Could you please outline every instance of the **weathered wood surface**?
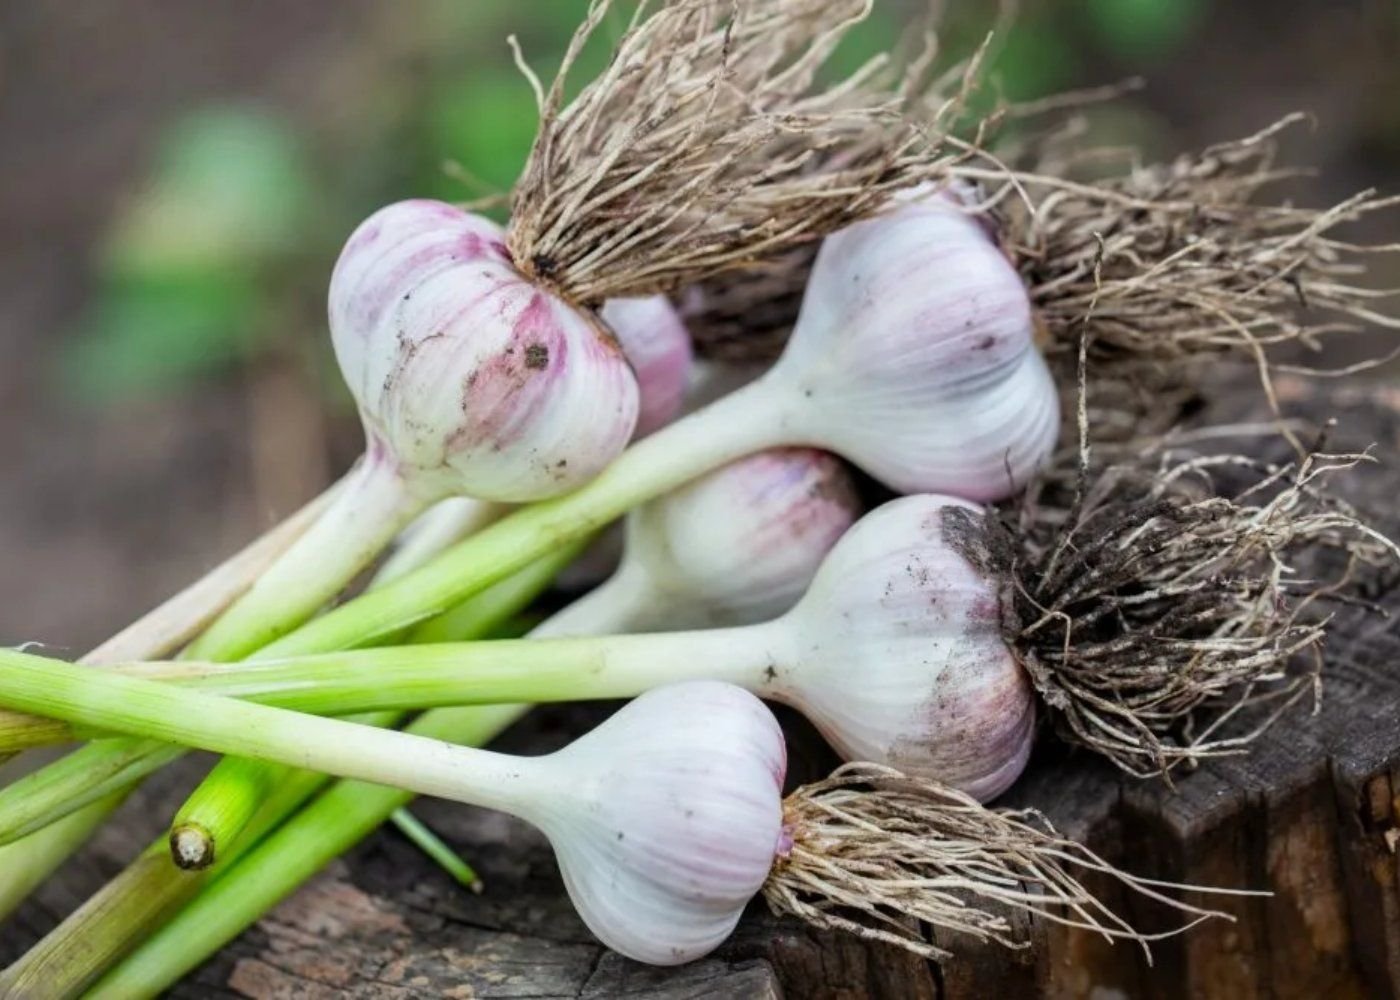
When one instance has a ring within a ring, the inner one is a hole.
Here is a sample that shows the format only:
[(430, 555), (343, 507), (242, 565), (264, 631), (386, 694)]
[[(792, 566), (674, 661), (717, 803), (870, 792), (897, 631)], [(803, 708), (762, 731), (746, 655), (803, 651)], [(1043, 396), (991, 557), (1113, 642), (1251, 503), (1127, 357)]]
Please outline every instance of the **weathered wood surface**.
[[(946, 998), (1049, 996), (1219, 997), (1359, 997), (1400, 995), (1400, 887), (1395, 850), (1400, 839), (1400, 617), (1385, 619), (1348, 608), (1340, 614), (1329, 649), (1325, 700), (1319, 714), (1300, 704), (1245, 757), (1211, 762), (1170, 788), (1126, 779), (1082, 753), (1070, 753), (1047, 742), (1010, 800), (1040, 806), (1064, 829), (1135, 872), (1168, 880), (1272, 890), (1273, 897), (1216, 899), (1238, 922), (1214, 922), (1154, 945), (1151, 969), (1139, 949), (1051, 926), (1026, 927), (1030, 947), (1018, 953), (965, 941), (947, 941), (955, 956), (937, 964), (774, 920), (756, 906), (732, 941), (710, 959), (679, 969), (649, 970), (598, 947), (570, 910), (544, 840), (522, 824), (473, 810), (426, 802), (416, 808), (479, 866), (489, 888), (478, 898), (462, 891), (393, 832), (381, 831), (276, 910), (173, 992), (176, 997), (681, 997)], [(136, 799), (73, 867), (51, 882), (16, 920), (0, 930), (0, 962), (12, 959), (149, 837), (191, 777), (166, 775)], [(1336, 445), (1371, 445), (1389, 461), (1400, 449), (1400, 392), (1343, 388), (1318, 401), (1287, 385), (1293, 410), (1340, 417)], [(509, 736), (512, 746), (545, 749), (598, 718), (598, 709), (550, 709)], [(1348, 477), (1350, 493), (1393, 529), (1400, 472), (1372, 469)], [(1135, 900), (1117, 900), (1143, 929), (1165, 928), (1171, 917)], [(798, 779), (816, 776), (829, 762), (809, 748), (794, 755)], [(1386, 579), (1369, 596), (1400, 611), (1399, 580)]]

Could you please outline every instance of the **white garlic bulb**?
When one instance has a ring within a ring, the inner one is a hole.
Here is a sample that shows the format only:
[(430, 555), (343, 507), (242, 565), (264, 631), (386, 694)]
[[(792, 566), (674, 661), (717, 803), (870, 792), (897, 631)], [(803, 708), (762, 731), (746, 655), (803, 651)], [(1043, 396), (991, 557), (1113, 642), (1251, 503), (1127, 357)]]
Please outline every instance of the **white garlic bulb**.
[(1059, 406), (1051, 376), (1032, 339), (1031, 304), (1023, 281), (977, 219), (958, 209), (955, 198), (934, 196), (902, 205), (881, 216), (858, 223), (826, 239), (817, 255), (794, 331), (781, 359), (764, 380), (789, 395), (785, 415), (789, 436), (843, 454), (899, 492), (938, 491), (980, 501), (998, 500), (1016, 492), (1051, 452), (1059, 429)]
[(499, 226), (444, 203), (419, 200), (392, 204), (367, 219), (350, 238), (335, 268), (330, 289), (330, 324), (337, 357), (372, 441), (378, 441), (432, 495), (466, 494), (480, 499), (519, 502), (551, 496), (575, 488), (601, 471), (625, 447), (638, 417), (637, 383), (615, 340), (599, 320), (522, 277), (512, 266)]
[[(599, 314), (614, 333), (636, 375), (639, 394), (639, 414), (633, 437), (640, 437), (672, 421), (684, 402), (692, 358), (689, 334), (675, 309), (663, 295), (644, 298), (613, 300), (605, 303)], [(423, 565), (449, 546), (505, 515), (509, 508), (500, 504), (463, 496), (441, 500), (402, 532), (392, 555), (385, 561), (375, 580), (386, 582)], [(618, 544), (602, 575), (615, 568)]]
[(866, 515), (843, 537), (823, 563), (806, 595), (791, 612), (769, 626), (760, 646), (772, 659), (753, 689), (800, 709), (847, 760), (879, 762), (909, 773), (934, 778), (985, 801), (1005, 790), (1023, 769), (1032, 744), (1036, 693), (1003, 632), (1001, 583), (984, 568), (971, 565), (946, 529), (949, 509), (981, 513), (975, 505), (947, 496), (919, 495), (893, 501)]
[(587, 925), (605, 944), (631, 958), (657, 965), (680, 964), (706, 955), (731, 933), (748, 901), (760, 890), (772, 867), (782, 827), (782, 787), (787, 763), (782, 732), (769, 710), (753, 695), (730, 685), (702, 681), (659, 687), (630, 702), (601, 726), (545, 760), (554, 794), (537, 797), (517, 811), (544, 831), (553, 844), (570, 897)]

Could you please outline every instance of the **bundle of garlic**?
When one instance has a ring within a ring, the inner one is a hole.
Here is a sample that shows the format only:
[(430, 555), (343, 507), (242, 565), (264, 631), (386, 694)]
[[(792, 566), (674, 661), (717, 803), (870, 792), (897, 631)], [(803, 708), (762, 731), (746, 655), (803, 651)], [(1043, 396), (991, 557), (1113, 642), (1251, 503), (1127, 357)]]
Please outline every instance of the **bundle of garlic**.
[[(893, 191), (942, 175), (948, 162), (933, 137), (880, 102), (855, 107), (831, 100), (844, 86), (817, 84), (816, 75), (844, 34), (869, 11), (867, 2), (673, 2), (639, 15), (619, 41), (610, 68), (565, 106), (561, 97), (568, 69), (610, 5), (599, 0), (578, 32), (554, 84), (539, 96), (543, 121), (506, 230), (450, 206), (412, 201), (385, 209), (352, 235), (333, 278), (330, 314), (338, 359), (361, 408), (369, 443), (365, 458), (307, 532), (190, 646), (190, 654), (225, 659), (251, 654), (320, 608), (422, 507), (456, 489), (490, 500), (522, 500), (564, 493), (604, 467), (632, 433), (638, 406), (636, 380), (594, 310), (606, 300), (673, 289), (711, 273), (820, 235), (878, 210)], [(833, 416), (799, 378), (824, 360), (810, 356), (741, 401), (735, 396), (705, 418), (648, 438), (586, 487), (560, 499), (553, 518), (542, 505), (481, 533), (475, 542), (498, 550), (465, 560), (483, 573), (474, 580), (459, 579), (439, 560), (433, 573), (446, 588), (411, 573), (369, 595), (401, 606), (393, 623), (351, 613), (374, 634), (386, 635), (447, 607), (642, 502), (723, 463), (764, 448), (862, 434), (876, 469), (898, 470), (906, 463), (876, 436)], [(97, 797), (93, 778), (137, 773), (137, 761), (171, 757), (170, 748), (94, 748), (48, 772), (51, 792), (76, 807)], [(876, 127), (891, 139), (876, 156), (814, 170), (809, 153), (852, 142)], [(918, 470), (925, 478), (957, 478), (963, 456), (945, 447)], [(1022, 438), (1021, 423), (1002, 419), (988, 427), (985, 455)], [(1021, 478), (1048, 444), (1043, 432), (1030, 443)], [(768, 149), (783, 151), (756, 174), (748, 166)], [(532, 541), (505, 540), (533, 521)], [(261, 790), (251, 781), (240, 816)], [(336, 627), (328, 615), (308, 627)]]
[[(366, 431), (366, 456), (325, 499), (161, 626), (184, 658), (94, 671), (14, 652), (0, 660), (0, 753), (86, 735), (94, 742), (0, 791), (0, 842), (0, 864), (43, 868), (141, 777), (193, 746), (230, 754), (179, 812), (170, 845), (181, 868), (204, 870), (234, 862), (318, 789), (297, 767), (488, 805), (526, 818), (549, 835), (574, 904), (602, 941), (645, 962), (686, 962), (717, 946), (758, 891), (779, 911), (935, 956), (918, 921), (1014, 944), (1004, 905), (1117, 937), (1145, 940), (1085, 890), (1079, 875), (1108, 876), (1197, 920), (1211, 914), (1165, 898), (1027, 815), (984, 808), (1022, 773), (1040, 715), (1133, 774), (1156, 774), (1243, 746), (1308, 684), (1292, 664), (1323, 641), (1322, 603), (1351, 570), (1397, 553), (1324, 488), (1327, 477), (1364, 457), (1311, 455), (1285, 466), (1121, 442), (1147, 408), (1195, 388), (1197, 358), (1231, 352), (1254, 359), (1268, 381), (1271, 346), (1312, 342), (1339, 324), (1295, 317), (1295, 297), (1348, 320), (1372, 319), (1333, 226), (1389, 204), (1365, 195), (1325, 214), (1257, 205), (1251, 199), (1269, 178), (1272, 132), (1162, 168), (1084, 184), (1038, 143), (1039, 172), (1005, 166), (944, 130), (962, 114), (977, 60), (931, 80), (932, 48), (899, 71), (877, 61), (830, 86), (818, 74), (870, 0), (675, 0), (637, 11), (602, 75), (565, 103), (566, 75), (611, 5), (595, 0), (550, 87), (533, 77), (542, 123), (505, 227), (441, 202), (407, 201), (377, 211), (350, 236), (330, 280), (330, 334)], [(195, 891), (160, 844), (0, 981), (84, 989)], [(626, 516), (627, 550), (615, 577), (524, 639), (410, 644), (423, 638), (477, 640), (530, 600), (596, 531)], [(486, 739), (531, 702), (637, 696), (589, 736), (549, 758), (517, 759), (443, 743)], [(698, 341), (750, 355), (774, 332), (782, 354), (754, 381), (676, 421), (692, 344), (667, 295), (682, 295)], [(849, 763), (828, 780), (781, 797), (786, 753), (776, 723), (754, 694), (798, 708)], [(429, 507), (364, 593), (315, 615)], [(860, 518), (843, 458), (899, 497)], [(1079, 447), (1055, 452), (1067, 387), (1079, 388)], [(207, 913), (215, 946), (270, 899)], [(110, 975), (149, 984), (197, 951), (145, 975), (139, 953)], [(1341, 557), (1335, 576), (1293, 569), (1327, 552)], [(1244, 734), (1222, 727), (1262, 701), (1264, 719)], [(420, 707), (419, 737), (386, 731)], [(367, 829), (388, 814), (375, 804), (357, 814)], [(103, 917), (118, 911), (142, 916), (122, 929)], [(329, 836), (316, 858), (347, 844)]]

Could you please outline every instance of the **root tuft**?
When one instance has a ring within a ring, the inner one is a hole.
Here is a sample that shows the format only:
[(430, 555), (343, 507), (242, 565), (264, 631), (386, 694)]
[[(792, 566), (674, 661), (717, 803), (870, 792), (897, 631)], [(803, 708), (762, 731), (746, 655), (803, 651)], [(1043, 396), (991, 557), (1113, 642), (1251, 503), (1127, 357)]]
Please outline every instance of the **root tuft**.
[(518, 268), (583, 305), (596, 305), (606, 298), (673, 292), (705, 277), (784, 253), (879, 211), (894, 191), (943, 176), (950, 161), (934, 128), (905, 118), (897, 96), (863, 89), (863, 82), (881, 70), (886, 60), (880, 56), (847, 79), (826, 86), (816, 78), (845, 34), (868, 15), (872, 0), (676, 0), (642, 5), (616, 46), (609, 67), (567, 105), (563, 98), (566, 76), (609, 9), (612, 0), (594, 0), (551, 86), (546, 90), (520, 62), (537, 91), (541, 117), (538, 134), (513, 198), (508, 244)]
[[(799, 788), (785, 801), (786, 830), (792, 846), (776, 863), (763, 894), (777, 914), (792, 914), (815, 926), (897, 945), (931, 959), (948, 954), (921, 935), (917, 922), (1016, 948), (1026, 946), (1008, 918), (1008, 911), (1019, 911), (1056, 923), (1142, 944), (1180, 931), (1221, 913), (1193, 906), (1162, 893), (1163, 888), (1192, 889), (1138, 878), (1114, 868), (1087, 848), (1058, 834), (1048, 820), (1034, 810), (992, 810), (966, 795), (928, 779), (910, 777), (878, 764), (855, 763), (842, 766), (825, 780)], [(1168, 906), (1187, 917), (1184, 927), (1162, 934), (1141, 934), (1094, 896), (1081, 880), (1085, 876), (1108, 877), (1135, 893)]]
[[(1400, 555), (1394, 544), (1366, 525), (1348, 505), (1327, 491), (1326, 480), (1370, 457), (1313, 453), (1281, 466), (1237, 455), (1182, 455), (1161, 441), (1143, 450), (1121, 445), (1116, 459), (1091, 470), (1086, 451), (1068, 449), (1021, 503), (1015, 555), (1011, 569), (1016, 644), (1032, 677), (1067, 737), (1100, 752), (1124, 770), (1137, 776), (1164, 775), (1208, 757), (1239, 753), (1295, 700), (1320, 688), (1321, 649), (1329, 619), (1327, 601), (1341, 600), (1358, 567), (1380, 565)], [(1246, 733), (1222, 736), (1225, 724), (1256, 704), (1271, 708)], [(1301, 674), (1289, 666), (1304, 656), (1312, 668)]]

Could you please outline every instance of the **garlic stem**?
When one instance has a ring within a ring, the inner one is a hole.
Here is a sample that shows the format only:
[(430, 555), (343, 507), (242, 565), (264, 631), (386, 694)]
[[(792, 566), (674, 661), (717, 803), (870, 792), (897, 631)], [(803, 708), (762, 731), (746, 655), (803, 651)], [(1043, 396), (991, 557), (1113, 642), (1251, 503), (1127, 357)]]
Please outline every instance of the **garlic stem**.
[[(180, 661), (136, 663), (113, 668), (112, 672), (128, 678), (159, 681), (187, 689), (322, 715), (513, 702), (561, 702), (632, 697), (662, 684), (701, 679), (725, 681), (767, 695), (768, 667), (791, 660), (782, 621), (738, 628), (642, 635), (589, 636), (583, 633), (616, 625), (621, 618), (601, 606), (587, 606), (584, 614), (551, 617), (527, 639), (365, 649), (284, 660), (231, 663)], [(49, 736), (56, 724), (34, 716), (9, 713), (11, 732), (22, 732), (19, 719), (46, 724), (38, 731)], [(62, 663), (30, 654), (16, 654), (38, 663)], [(71, 728), (57, 722), (57, 736), (71, 738)], [(8, 789), (0, 792), (0, 807), (9, 801)], [(7, 698), (0, 688), (0, 704)]]
[(497, 520), (510, 509), (507, 505), (465, 497), (452, 497), (440, 501), (405, 531), (401, 539), (375, 575), (375, 581), (381, 584), (410, 572), (427, 563), (451, 545)]
[(795, 441), (792, 401), (787, 386), (758, 381), (630, 447), (600, 475), (573, 493), (527, 506), (469, 538), (420, 569), (361, 596), (313, 620), (259, 651), (259, 657), (277, 657), (350, 648), (389, 636), (405, 626), (450, 609), (452, 605), (549, 552), (555, 546), (596, 531), (639, 504), (674, 489), (704, 473), (745, 455)]
[(10, 707), (115, 730), (156, 741), (184, 745), (377, 783), (529, 816), (535, 803), (556, 792), (541, 758), (518, 758), (333, 719), (326, 719), (187, 690), (176, 686), (7, 651), (0, 653), (0, 700)]
[(236, 659), (251, 653), (315, 612), (375, 557), (389, 541), (424, 506), (424, 498), (414, 495), (385, 450), (372, 447), (346, 478), (327, 509), (297, 542), (224, 614), (186, 649), (192, 658)]

